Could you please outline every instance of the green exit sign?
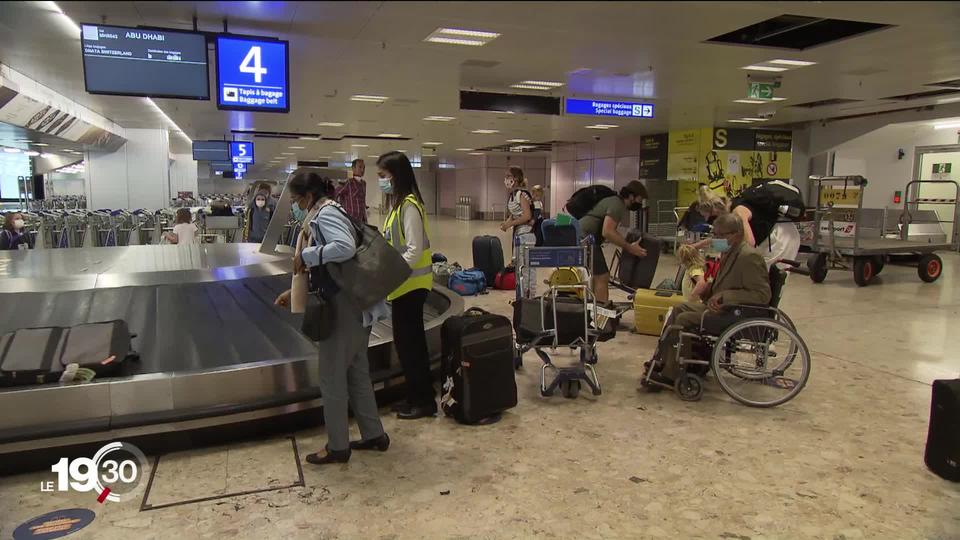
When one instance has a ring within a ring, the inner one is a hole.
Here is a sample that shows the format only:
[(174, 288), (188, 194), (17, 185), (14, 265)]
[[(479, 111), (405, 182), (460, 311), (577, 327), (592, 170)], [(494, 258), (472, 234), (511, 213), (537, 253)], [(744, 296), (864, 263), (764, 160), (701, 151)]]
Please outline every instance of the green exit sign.
[(748, 88), (748, 98), (754, 99), (771, 100), (774, 96), (773, 92), (776, 85), (775, 83), (754, 82), (750, 82)]

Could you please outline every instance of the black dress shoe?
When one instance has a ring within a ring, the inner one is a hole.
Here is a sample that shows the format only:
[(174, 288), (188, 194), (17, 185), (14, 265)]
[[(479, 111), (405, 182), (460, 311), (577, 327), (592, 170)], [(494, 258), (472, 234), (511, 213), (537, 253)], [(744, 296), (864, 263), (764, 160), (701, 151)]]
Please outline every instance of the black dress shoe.
[(433, 405), (411, 405), (402, 410), (398, 411), (397, 416), (398, 419), (411, 420), (434, 416), (437, 412), (437, 408), (435, 404)]
[(307, 455), (305, 459), (308, 463), (316, 465), (321, 465), (337, 463), (346, 463), (349, 461), (351, 454), (351, 449), (346, 449), (348, 450), (336, 451), (326, 450), (326, 454), (315, 453)]
[(390, 407), (390, 411), (396, 413), (406, 409), (410, 407), (410, 403), (404, 400), (393, 403)]
[(377, 450), (384, 453), (389, 447), (390, 443), (390, 438), (385, 432), (383, 435), (377, 438), (368, 440), (352, 441), (350, 443), (351, 450)]

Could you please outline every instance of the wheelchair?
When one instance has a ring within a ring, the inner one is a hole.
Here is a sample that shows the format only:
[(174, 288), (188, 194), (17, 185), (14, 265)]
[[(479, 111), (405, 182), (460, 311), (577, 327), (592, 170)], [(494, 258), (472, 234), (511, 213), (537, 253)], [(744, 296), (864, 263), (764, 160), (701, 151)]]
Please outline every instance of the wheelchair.
[[(676, 345), (680, 373), (676, 378), (672, 388), (683, 401), (700, 401), (704, 391), (706, 377), (711, 371), (723, 391), (735, 400), (745, 405), (755, 407), (774, 407), (791, 400), (802, 391), (810, 376), (810, 356), (808, 348), (790, 318), (778, 308), (787, 273), (775, 265), (770, 268), (771, 300), (767, 306), (743, 305), (725, 305), (721, 313), (704, 312), (698, 331), (679, 330), (679, 338)], [(652, 378), (655, 368), (655, 362), (649, 362), (640, 383), (645, 386), (667, 386)], [(791, 261), (781, 261), (792, 266), (796, 264)]]

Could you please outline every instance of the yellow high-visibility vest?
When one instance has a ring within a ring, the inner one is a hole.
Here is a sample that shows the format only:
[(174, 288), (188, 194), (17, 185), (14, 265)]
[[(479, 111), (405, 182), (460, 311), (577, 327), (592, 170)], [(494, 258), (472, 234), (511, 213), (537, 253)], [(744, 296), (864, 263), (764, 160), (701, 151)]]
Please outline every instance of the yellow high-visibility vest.
[(411, 266), (412, 270), (411, 276), (386, 298), (391, 301), (414, 290), (421, 289), (431, 290), (433, 285), (432, 268), (432, 253), (430, 247), (428, 222), (424, 208), (415, 196), (412, 194), (407, 196), (399, 206), (391, 210), (386, 219), (383, 227), (385, 238), (390, 245), (402, 252), (406, 242), (403, 230), (401, 214), (407, 205), (413, 205), (420, 214), (423, 221), (423, 230), (424, 236), (422, 244), (424, 248), (418, 260)]

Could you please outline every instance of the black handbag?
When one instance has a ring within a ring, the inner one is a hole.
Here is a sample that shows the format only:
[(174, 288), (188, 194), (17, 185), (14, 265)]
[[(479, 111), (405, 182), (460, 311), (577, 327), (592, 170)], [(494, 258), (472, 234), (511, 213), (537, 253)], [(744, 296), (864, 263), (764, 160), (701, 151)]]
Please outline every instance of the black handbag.
[(335, 325), (333, 307), (330, 301), (337, 292), (338, 288), (331, 278), (324, 265), (309, 268), (308, 276), (309, 288), (301, 330), (307, 337), (314, 341), (322, 341), (332, 335)]

